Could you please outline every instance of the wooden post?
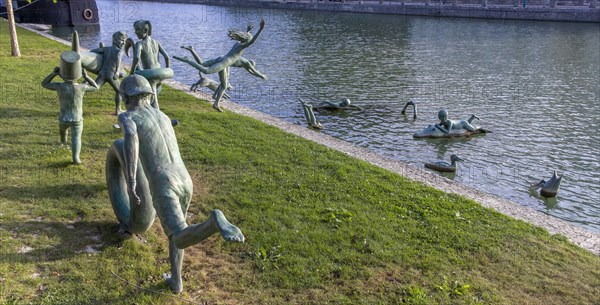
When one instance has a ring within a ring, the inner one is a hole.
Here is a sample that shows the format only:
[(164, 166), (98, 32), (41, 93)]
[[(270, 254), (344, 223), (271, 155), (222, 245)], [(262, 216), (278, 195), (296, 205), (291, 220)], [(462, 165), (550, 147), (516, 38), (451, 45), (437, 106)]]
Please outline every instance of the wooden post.
[(12, 56), (19, 57), (21, 56), (18, 41), (15, 24), (12, 4), (12, 0), (6, 0), (6, 4), (7, 16), (9, 25), (9, 29), (11, 45), (11, 52)]

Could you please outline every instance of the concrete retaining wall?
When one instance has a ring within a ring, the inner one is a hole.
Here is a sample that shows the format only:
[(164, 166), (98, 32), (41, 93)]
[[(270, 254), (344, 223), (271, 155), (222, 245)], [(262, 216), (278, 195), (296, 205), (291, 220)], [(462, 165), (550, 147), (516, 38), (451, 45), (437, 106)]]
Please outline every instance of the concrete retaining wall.
[[(337, 2), (315, 2), (303, 0), (299, 1), (261, 1), (227, 0), (167, 0), (166, 2), (181, 3), (191, 3), (223, 6), (254, 7), (272, 9), (287, 9), (328, 11), (362, 13), (367, 13), (445, 17), (533, 20), (583, 22), (600, 22), (600, 9), (585, 5), (585, 0), (582, 1), (584, 5), (576, 6), (561, 6), (551, 7), (547, 5), (529, 5), (523, 8), (523, 0), (514, 0), (516, 5), (500, 5), (492, 1), (486, 1), (487, 5), (477, 4), (469, 4), (447, 0), (444, 4), (442, 0), (435, 0), (417, 3), (412, 3), (396, 1), (391, 2), (367, 1)], [(164, 0), (147, 0), (158, 2), (165, 2)], [(546, 0), (532, 0), (540, 3)]]

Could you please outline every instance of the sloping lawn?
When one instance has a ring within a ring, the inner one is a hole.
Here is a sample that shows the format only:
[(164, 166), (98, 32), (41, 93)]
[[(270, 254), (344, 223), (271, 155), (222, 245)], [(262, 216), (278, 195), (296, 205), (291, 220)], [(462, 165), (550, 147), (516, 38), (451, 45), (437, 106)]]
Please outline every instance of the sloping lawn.
[(600, 304), (600, 259), (560, 237), (484, 208), (470, 200), (433, 189), (253, 120), (229, 112), (216, 113), (208, 103), (166, 87), (159, 98), (162, 110), (182, 123), (175, 128), (184, 160), (193, 177), (195, 192), (188, 222), (202, 222), (211, 209), (219, 208), (243, 231), (247, 239), (245, 244), (228, 244), (217, 236), (186, 250), (184, 265), (184, 293), (172, 295), (161, 275), (169, 271), (167, 242), (158, 221), (147, 234), (131, 237), (118, 233), (118, 225), (109, 201), (103, 172), (107, 148), (122, 134), (111, 127), (116, 121), (110, 85), (85, 96), (82, 166), (71, 165), (70, 146), (60, 145), (58, 133), (58, 101), (55, 92), (43, 89), (39, 83), (58, 63), (58, 55), (68, 47), (24, 30), (18, 31), (23, 57), (12, 59), (6, 21), (1, 21), (0, 32), (0, 304), (187, 304), (183, 299), (218, 304)]

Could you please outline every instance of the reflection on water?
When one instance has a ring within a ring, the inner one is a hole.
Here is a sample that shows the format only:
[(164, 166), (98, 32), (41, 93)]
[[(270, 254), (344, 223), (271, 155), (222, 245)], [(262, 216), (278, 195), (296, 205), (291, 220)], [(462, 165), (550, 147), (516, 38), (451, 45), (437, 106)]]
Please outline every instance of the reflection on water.
[[(100, 1), (101, 31), (81, 34), (82, 45), (92, 49), (101, 41), (110, 45), (112, 32), (123, 30), (135, 38), (132, 25), (136, 19), (150, 19), (153, 23), (153, 35), (171, 55), (189, 55), (179, 46), (192, 44), (204, 60), (225, 54), (234, 43), (226, 35), (228, 28), (244, 29), (250, 20), (257, 26), (261, 16), (266, 22), (266, 30), (253, 46), (247, 49), (244, 56), (256, 62), (256, 68), (270, 77), (267, 82), (252, 76), (242, 69), (232, 69), (231, 80), (235, 90), (230, 94), (236, 102), (301, 125), (305, 124), (298, 97), (314, 104), (323, 99), (350, 98), (363, 112), (332, 113), (320, 112), (316, 115), (326, 128), (323, 132), (422, 168), (425, 161), (446, 160), (454, 153), (464, 159), (453, 179), (591, 229), (600, 233), (600, 195), (599, 124), (600, 25), (592, 24), (390, 16), (326, 12), (267, 10), (182, 4)], [(452, 119), (465, 119), (475, 113), (482, 119), (474, 123), (492, 130), (488, 135), (459, 140), (414, 140), (411, 133), (437, 121), (437, 110), (447, 108)], [(565, 176), (559, 195), (552, 203), (527, 189), (530, 183), (549, 177), (555, 169)], [(190, 85), (197, 80), (197, 71), (183, 63), (171, 60), (176, 79)], [(419, 117), (416, 121), (399, 113), (409, 99), (418, 103)], [(55, 33), (68, 39), (69, 34)]]

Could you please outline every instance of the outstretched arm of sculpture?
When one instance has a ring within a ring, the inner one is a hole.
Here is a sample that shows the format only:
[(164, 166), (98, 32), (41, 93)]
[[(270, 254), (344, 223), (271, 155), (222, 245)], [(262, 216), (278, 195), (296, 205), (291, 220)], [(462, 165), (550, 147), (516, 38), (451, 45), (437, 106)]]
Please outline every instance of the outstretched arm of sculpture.
[(195, 60), (198, 64), (202, 64), (202, 60), (201, 59), (193, 47), (194, 46), (181, 46), (181, 48), (186, 50), (190, 51)]
[(128, 190), (130, 197), (134, 200), (136, 204), (140, 204), (141, 200), (136, 192), (136, 186), (137, 182), (136, 180), (137, 166), (139, 155), (139, 141), (137, 133), (137, 127), (134, 121), (130, 119), (127, 113), (119, 115), (119, 124), (124, 132), (124, 148), (123, 146), (127, 180)]
[(101, 46), (98, 48), (94, 49), (89, 52), (91, 52), (99, 54), (103, 54), (105, 50), (105, 47)]
[(60, 68), (59, 67), (55, 67), (54, 69), (41, 83), (42, 86), (47, 89), (56, 91), (58, 88), (59, 83), (51, 83), (51, 80), (55, 77), (59, 75)]
[(168, 54), (161, 45), (161, 44), (157, 42), (158, 43), (159, 53), (163, 55), (165, 62), (165, 67), (168, 68), (170, 67), (170, 58)]
[(85, 69), (82, 69), (82, 74), (83, 78), (91, 85), (84, 85), (85, 87), (85, 91), (87, 92), (91, 92), (95, 91), (99, 88), (96, 82), (90, 77), (88, 75)]
[(265, 26), (265, 22), (264, 19), (261, 19), (260, 24), (259, 30), (257, 32), (250, 41), (247, 42), (242, 44), (243, 48), (247, 48), (248, 47), (255, 42), (262, 32)]

